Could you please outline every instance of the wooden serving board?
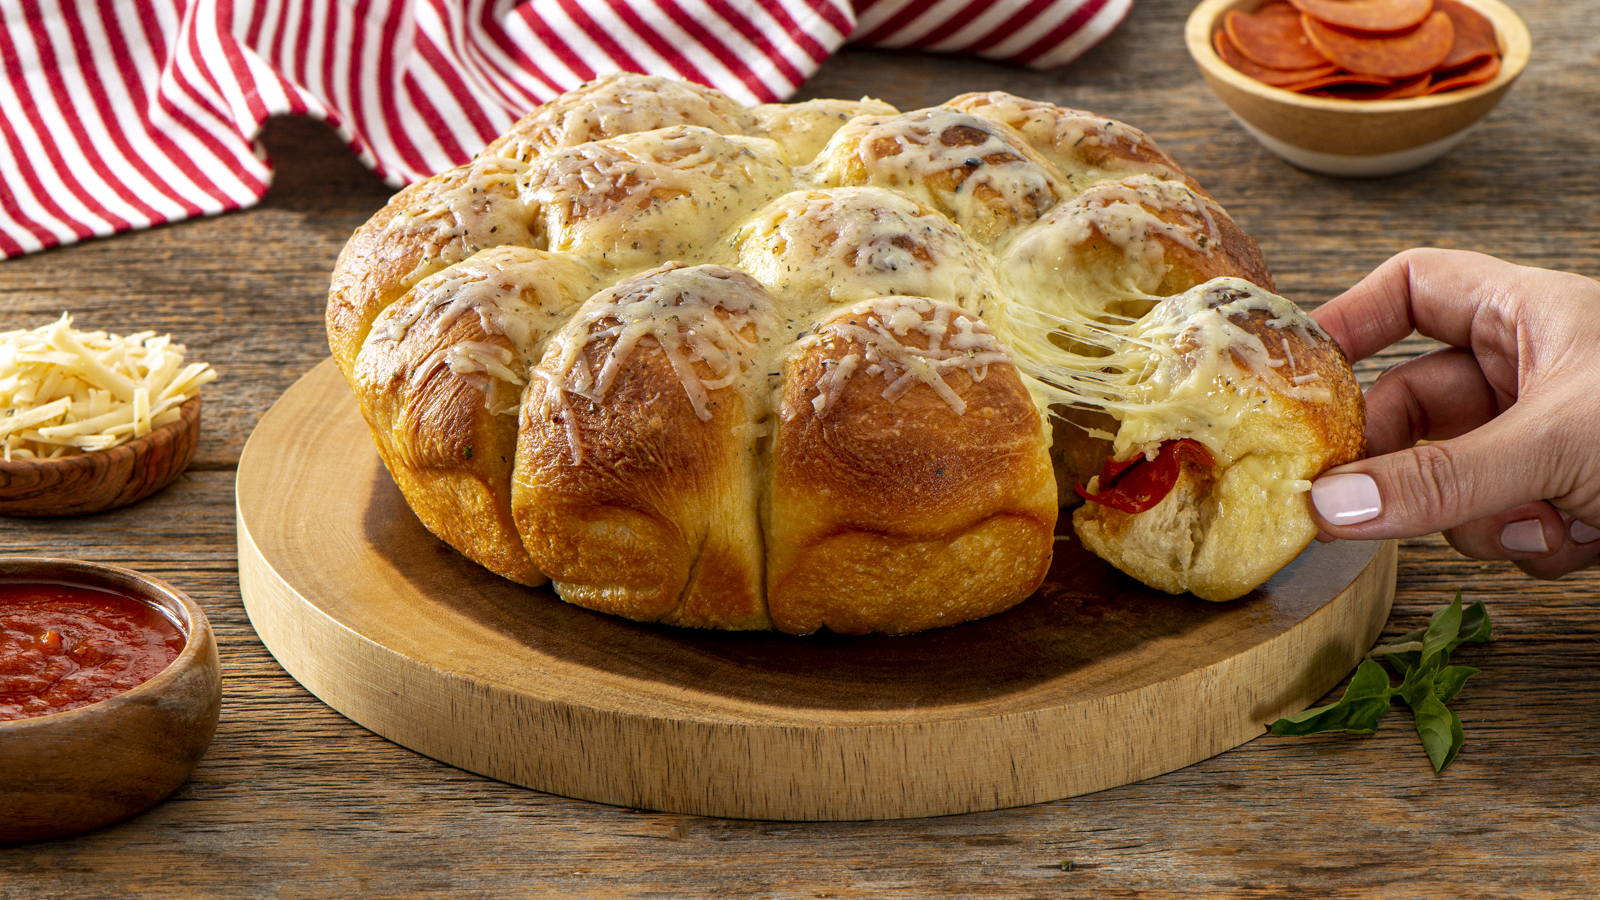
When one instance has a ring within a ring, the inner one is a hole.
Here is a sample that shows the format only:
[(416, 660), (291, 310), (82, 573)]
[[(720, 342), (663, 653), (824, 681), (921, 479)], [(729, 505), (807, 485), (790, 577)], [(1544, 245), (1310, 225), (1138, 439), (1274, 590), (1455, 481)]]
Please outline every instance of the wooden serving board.
[(1396, 544), (1316, 543), (1262, 589), (1238, 601), (1218, 605), (1157, 593), (1121, 575), (1063, 536), (1048, 581), (1034, 597), (1007, 613), (947, 629), (900, 637), (701, 632), (632, 622), (564, 604), (550, 590), (519, 587), (478, 567), (427, 533), (406, 505), (375, 452), (352, 395), (329, 360), (289, 389), (257, 426), (238, 467), (237, 503), (240, 577), (245, 606), (260, 637), (288, 672), (333, 708), (386, 738), (457, 767), (544, 791), (612, 804), (699, 815), (794, 820), (887, 818), (962, 813), (1040, 802), (1097, 791), (1164, 773), (1230, 749), (1262, 733), (1264, 723), (1316, 701), (1354, 667), (1386, 621), (1394, 589)]

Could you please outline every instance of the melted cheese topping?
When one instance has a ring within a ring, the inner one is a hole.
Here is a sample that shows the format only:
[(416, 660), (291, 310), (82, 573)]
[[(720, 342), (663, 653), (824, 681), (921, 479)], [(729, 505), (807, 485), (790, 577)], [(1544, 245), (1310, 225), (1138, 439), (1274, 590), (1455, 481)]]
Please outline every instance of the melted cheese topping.
[(103, 332), (78, 332), (71, 328), (72, 318), (65, 314), (55, 323), (35, 329), (0, 333), (0, 435), (5, 459), (53, 458), (88, 451), (107, 450), (181, 418), (180, 406), (218, 376), (206, 363), (184, 364), (185, 347), (148, 330), (124, 337)]
[(792, 176), (780, 149), (771, 140), (717, 134), (699, 127), (680, 127), (624, 136), (556, 151), (534, 163), (522, 190), (524, 201), (541, 207), (548, 249), (587, 255), (591, 261), (620, 269), (636, 269), (668, 259), (704, 259), (715, 249), (725, 228), (792, 187)]
[(387, 223), (386, 230), (423, 234), (438, 250), (430, 256), (448, 266), (471, 256), (486, 247), (504, 244), (532, 245), (533, 235), (529, 227), (530, 213), (518, 198), (520, 180), (526, 176), (527, 166), (519, 161), (489, 156), (448, 174), (451, 186), (434, 192), (418, 205), (404, 209)]
[(725, 134), (742, 134), (751, 122), (750, 111), (715, 91), (694, 84), (656, 76), (612, 72), (579, 87), (534, 111), (511, 130), (505, 141), (496, 141), (489, 152), (528, 160), (550, 149), (570, 147), (613, 137), (689, 124)]
[[(881, 397), (893, 404), (919, 383), (929, 386), (957, 416), (965, 413), (966, 403), (944, 380), (944, 376), (959, 369), (980, 383), (986, 376), (989, 365), (1011, 363), (1010, 356), (987, 326), (980, 320), (951, 305), (922, 298), (884, 298), (857, 304), (833, 318), (797, 345), (797, 353), (818, 345), (831, 348), (843, 341), (851, 349), (836, 361), (824, 361), (824, 375), (814, 384), (818, 395), (811, 400), (816, 417), (825, 419), (849, 378), (859, 369), (866, 377), (880, 376), (885, 383)], [(915, 334), (925, 346), (908, 345), (900, 340)]]
[[(557, 145), (520, 171), (516, 160), (486, 160), (426, 211), (460, 232), (494, 226), (498, 208), (478, 195), (517, 177), (521, 209), (539, 213), (538, 242), (604, 273), (590, 288), (667, 259), (724, 261), (750, 272), (673, 264), (595, 295), (552, 341), (540, 367), (526, 366), (540, 345), (526, 334), (549, 331), (556, 319), (512, 310), (491, 277), (460, 266), (428, 285), (373, 338), (394, 340), (427, 314), (439, 329), (470, 311), (505, 342), (468, 342), (440, 350), (425, 365), (444, 366), (476, 383), (517, 387), (531, 375), (547, 382), (542, 415), (559, 415), (572, 396), (601, 403), (627, 357), (647, 337), (661, 348), (698, 416), (709, 421), (710, 394), (735, 385), (749, 368), (773, 378), (775, 350), (755, 344), (749, 334), (800, 336), (819, 315), (831, 323), (801, 341), (849, 341), (852, 347), (815, 384), (814, 408), (824, 417), (850, 377), (882, 377), (889, 400), (924, 383), (959, 414), (963, 407), (942, 376), (961, 367), (980, 379), (988, 363), (1014, 358), (1041, 413), (1059, 404), (1105, 409), (1121, 420), (1118, 451), (1191, 436), (1224, 460), (1226, 436), (1247, 410), (1282, 397), (1301, 399), (1327, 393), (1296, 368), (1282, 341), (1270, 348), (1231, 318), (1265, 311), (1272, 328), (1306, 332), (1317, 328), (1289, 302), (1237, 280), (1223, 279), (1163, 301), (1152, 295), (1175, 249), (1209, 257), (1223, 239), (1219, 207), (1187, 186), (1143, 134), (1116, 121), (1001, 94), (968, 95), (942, 107), (902, 114), (874, 101), (769, 105), (732, 114), (701, 96), (660, 99), (621, 76), (541, 118)], [(1122, 259), (1108, 282), (1075, 254), (1100, 238)], [(586, 137), (702, 116), (707, 126), (681, 124), (585, 142)], [(611, 353), (592, 371), (582, 349), (598, 337), (613, 341)], [(865, 319), (843, 326), (827, 311), (847, 302)], [(717, 132), (738, 125), (783, 141)], [(573, 418), (567, 417), (575, 460), (582, 457)], [(827, 135), (832, 135), (813, 162), (796, 168)]]
[[(1115, 301), (1131, 298), (1147, 299), (1166, 273), (1168, 248), (1183, 248), (1202, 256), (1211, 257), (1223, 238), (1216, 218), (1221, 209), (1180, 182), (1164, 181), (1146, 174), (1125, 179), (1099, 182), (1054, 208), (1048, 215), (1019, 234), (1006, 253), (1001, 268), (1013, 290), (1035, 303), (1052, 304), (1064, 291), (1084, 315), (1105, 315)], [(1099, 272), (1080, 257), (1080, 251), (1098, 235), (1121, 253), (1116, 272)]]
[(891, 117), (859, 118), (840, 128), (809, 174), (822, 187), (867, 184), (900, 190), (947, 215), (965, 231), (983, 241), (996, 241), (1015, 225), (1031, 222), (1057, 202), (1063, 187), (1053, 167), (1004, 126), (942, 106)]
[(771, 103), (751, 108), (755, 123), (751, 133), (769, 136), (785, 148), (790, 163), (797, 166), (811, 163), (823, 149), (836, 131), (851, 120), (861, 116), (893, 116), (900, 113), (895, 107), (881, 101), (863, 97), (860, 101), (817, 99), (796, 103)]
[(810, 319), (828, 307), (889, 295), (919, 296), (951, 302), (981, 314), (998, 292), (991, 256), (945, 217), (899, 193), (879, 188), (843, 188), (793, 193), (781, 197), (742, 225), (732, 239), (739, 266), (788, 303), (796, 315)]
[[(953, 100), (951, 106), (1009, 126), (1022, 134), (1026, 140), (1054, 162), (1072, 183), (1081, 184), (1129, 173), (1148, 173), (1165, 180), (1182, 180), (1178, 171), (1162, 162), (1166, 157), (1142, 131), (1127, 124), (1086, 112), (1022, 98), (1003, 92), (964, 95)], [(1104, 165), (1094, 165), (1087, 160), (1091, 155), (1103, 161)]]
[[(601, 404), (640, 341), (651, 340), (665, 356), (698, 417), (704, 422), (712, 418), (710, 393), (734, 386), (752, 365), (778, 326), (774, 299), (746, 274), (717, 266), (684, 267), (671, 264), (622, 283), (588, 300), (552, 340), (541, 365), (531, 372), (547, 382), (541, 414), (565, 419), (576, 465), (582, 458), (581, 441), (568, 405), (568, 394)], [(600, 338), (613, 342), (598, 370), (591, 369), (583, 349)], [(709, 378), (701, 375), (701, 366), (709, 370)]]
[(1099, 182), (1056, 208), (1034, 232), (1049, 234), (1058, 244), (1070, 247), (1087, 242), (1095, 231), (1117, 246), (1132, 263), (1151, 267), (1160, 265), (1164, 250), (1160, 238), (1208, 256), (1222, 239), (1210, 204), (1182, 183), (1162, 180), (1146, 174), (1123, 180)]
[(410, 382), (415, 387), (442, 365), (485, 394), (485, 406), (493, 414), (517, 414), (525, 372), (538, 358), (549, 335), (557, 329), (599, 278), (579, 260), (518, 247), (494, 248), (418, 283), (408, 305), (393, 307), (376, 321), (365, 343), (400, 342), (425, 318), (430, 320), (425, 333), (431, 343), (443, 338), (463, 315), (474, 314), (484, 336), (503, 336), (512, 347), (478, 341), (460, 341), (439, 348), (412, 368)]

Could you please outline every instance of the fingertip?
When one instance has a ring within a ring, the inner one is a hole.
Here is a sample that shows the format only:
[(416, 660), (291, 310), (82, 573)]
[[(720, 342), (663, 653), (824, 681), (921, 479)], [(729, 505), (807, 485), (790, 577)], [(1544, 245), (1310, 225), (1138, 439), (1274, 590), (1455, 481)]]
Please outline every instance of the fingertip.
[(1574, 518), (1567, 526), (1568, 535), (1573, 544), (1580, 546), (1600, 542), (1600, 529)]
[(1553, 548), (1560, 548), (1565, 541), (1566, 536), (1558, 521), (1553, 528), (1539, 516), (1505, 523), (1499, 530), (1498, 539), (1501, 549), (1513, 557), (1531, 556), (1546, 556), (1553, 552)]
[(1377, 518), (1383, 511), (1382, 498), (1375, 480), (1365, 472), (1332, 472), (1323, 475), (1313, 482), (1310, 493), (1312, 506), (1320, 520), (1319, 524), (1340, 527), (1355, 525)]

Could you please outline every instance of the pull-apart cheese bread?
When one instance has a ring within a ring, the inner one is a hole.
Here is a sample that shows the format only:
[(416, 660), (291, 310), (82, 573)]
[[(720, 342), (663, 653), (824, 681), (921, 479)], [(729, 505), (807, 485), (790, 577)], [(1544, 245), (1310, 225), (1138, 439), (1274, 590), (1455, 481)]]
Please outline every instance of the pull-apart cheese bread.
[[(1103, 117), (998, 93), (963, 95), (940, 107), (904, 112), (872, 99), (741, 106), (713, 89), (624, 73), (599, 79), (533, 110), (468, 164), (403, 190), (349, 240), (332, 277), (327, 317), (332, 354), (355, 392), (384, 462), (422, 523), (463, 554), (513, 581), (551, 584), (565, 601), (640, 620), (706, 628), (905, 633), (991, 615), (1027, 598), (1041, 583), (1051, 558), (1059, 506), (1088, 494), (1077, 527), (1095, 552), (1155, 586), (1213, 598), (1262, 582), (1306, 539), (1305, 522), (1282, 507), (1320, 467), (1349, 456), (1348, 419), (1360, 420), (1359, 395), (1324, 338), (1275, 296), (1260, 251), (1214, 200), (1140, 131)], [(1195, 427), (1216, 397), (1185, 387), (1205, 372), (1228, 372), (1227, 437)], [(1174, 482), (1148, 510), (1130, 513), (1113, 505), (1159, 468)], [(1234, 553), (1254, 566), (1232, 571), (1221, 557), (1253, 540), (1272, 550)], [(1300, 452), (1330, 434), (1345, 442), (1335, 452)]]

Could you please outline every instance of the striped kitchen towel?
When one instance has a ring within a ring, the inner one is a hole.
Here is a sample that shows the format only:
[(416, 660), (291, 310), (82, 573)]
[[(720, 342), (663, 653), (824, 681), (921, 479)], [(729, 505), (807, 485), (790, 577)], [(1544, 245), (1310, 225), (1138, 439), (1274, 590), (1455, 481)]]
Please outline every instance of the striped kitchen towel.
[(1039, 68), (1068, 63), (1109, 33), (1124, 17), (1133, 0), (855, 0), (682, 0), (0, 0), (0, 253), (7, 258), (87, 239), (252, 205), (267, 192), (272, 166), (254, 141), (265, 119), (276, 114), (308, 114), (331, 124), (367, 166), (397, 187), (462, 163), (534, 105), (605, 72), (627, 70), (680, 77), (712, 86), (747, 104), (786, 99), (843, 43), (967, 53)]

